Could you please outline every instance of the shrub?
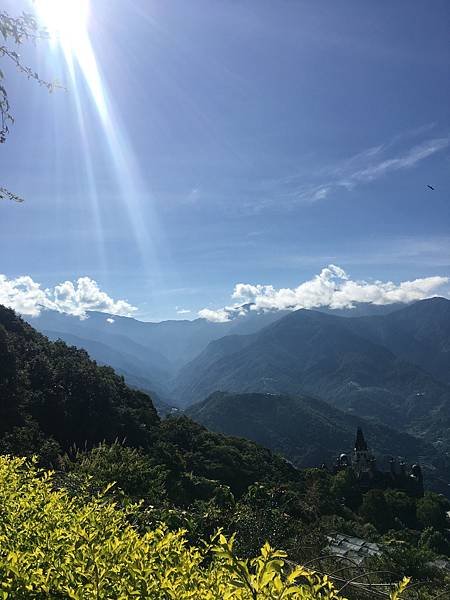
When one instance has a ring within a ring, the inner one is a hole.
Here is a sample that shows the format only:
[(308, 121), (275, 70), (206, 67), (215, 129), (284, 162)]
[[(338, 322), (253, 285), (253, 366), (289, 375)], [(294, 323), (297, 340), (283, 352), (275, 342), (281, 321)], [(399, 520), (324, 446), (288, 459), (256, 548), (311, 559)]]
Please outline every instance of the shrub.
[(55, 490), (52, 484), (52, 475), (38, 470), (33, 463), (27, 463), (24, 459), (0, 457), (0, 598), (18, 600), (42, 598), (85, 600), (144, 598), (155, 600), (212, 600), (225, 598), (230, 600), (323, 599), (333, 600), (339, 598), (328, 578), (310, 572), (302, 567), (290, 568), (285, 560), (286, 555), (265, 544), (259, 556), (251, 560), (239, 560), (233, 552), (233, 540), (220, 535), (214, 542), (199, 548), (188, 546), (181, 532), (170, 532), (162, 525), (140, 536), (130, 524), (128, 514), (137, 508), (119, 509), (101, 494), (84, 502), (62, 490)]
[(426, 492), (425, 496), (418, 501), (417, 506), (417, 519), (423, 528), (433, 527), (438, 530), (445, 529), (447, 524), (446, 515), (446, 511), (449, 510), (449, 501), (437, 494), (430, 492)]

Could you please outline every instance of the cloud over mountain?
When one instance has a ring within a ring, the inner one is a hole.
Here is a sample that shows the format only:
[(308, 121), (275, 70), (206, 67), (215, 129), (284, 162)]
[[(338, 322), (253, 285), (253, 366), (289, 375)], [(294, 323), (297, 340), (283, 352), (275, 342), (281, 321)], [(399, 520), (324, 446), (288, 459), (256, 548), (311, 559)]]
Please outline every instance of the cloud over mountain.
[(385, 282), (379, 281), (368, 282), (363, 280), (356, 281), (351, 279), (342, 268), (331, 264), (310, 280), (304, 282), (295, 288), (283, 288), (277, 289), (270, 285), (236, 284), (232, 296), (236, 303), (217, 310), (206, 308), (199, 311), (199, 316), (213, 322), (225, 322), (250, 310), (258, 311), (273, 310), (295, 310), (303, 308), (311, 309), (322, 307), (328, 307), (332, 309), (351, 308), (357, 303), (370, 303), (378, 305), (382, 305), (400, 302), (406, 303), (431, 297), (443, 292), (443, 286), (449, 282), (449, 277), (435, 276), (396, 283), (389, 281)]
[(88, 277), (79, 277), (76, 282), (68, 281), (63, 282), (51, 288), (42, 289), (41, 285), (28, 276), (23, 276), (11, 279), (4, 275), (0, 274), (0, 303), (17, 311), (22, 314), (32, 316), (38, 316), (43, 308), (78, 316), (82, 318), (86, 316), (86, 311), (92, 310), (124, 316), (129, 316), (137, 309), (125, 300), (115, 300), (99, 288), (98, 282)]

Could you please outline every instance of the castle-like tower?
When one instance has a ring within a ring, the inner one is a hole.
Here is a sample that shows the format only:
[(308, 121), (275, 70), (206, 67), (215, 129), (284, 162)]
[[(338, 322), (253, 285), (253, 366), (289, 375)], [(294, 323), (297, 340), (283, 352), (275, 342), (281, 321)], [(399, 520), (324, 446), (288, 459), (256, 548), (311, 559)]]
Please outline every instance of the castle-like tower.
[(354, 470), (357, 475), (370, 470), (373, 469), (374, 463), (374, 457), (369, 450), (363, 434), (362, 429), (358, 426), (357, 432), (352, 458), (352, 466)]

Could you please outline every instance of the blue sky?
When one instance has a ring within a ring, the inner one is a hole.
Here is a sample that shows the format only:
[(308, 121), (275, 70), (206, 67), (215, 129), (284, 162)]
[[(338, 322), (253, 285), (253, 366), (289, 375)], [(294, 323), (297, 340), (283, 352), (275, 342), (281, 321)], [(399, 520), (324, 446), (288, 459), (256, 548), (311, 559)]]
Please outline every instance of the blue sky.
[[(448, 1), (306, 1), (152, 0), (91, 0), (89, 34), (102, 80), (107, 117), (103, 122), (78, 66), (73, 80), (60, 50), (45, 43), (23, 50), (23, 57), (47, 78), (59, 78), (67, 88), (50, 95), (6, 66), (6, 82), (16, 120), (7, 143), (1, 147), (0, 182), (27, 199), (23, 204), (0, 203), (0, 251), (3, 288), (22, 275), (47, 288), (88, 276), (113, 300), (124, 299), (138, 309), (135, 314), (141, 319), (194, 318), (200, 309), (219, 309), (230, 304), (236, 283), (292, 288), (315, 277), (329, 264), (338, 265), (354, 282), (401, 282), (450, 275), (450, 150)], [(27, 2), (7, 1), (5, 6), (14, 14)], [(444, 279), (429, 292), (449, 293)]]

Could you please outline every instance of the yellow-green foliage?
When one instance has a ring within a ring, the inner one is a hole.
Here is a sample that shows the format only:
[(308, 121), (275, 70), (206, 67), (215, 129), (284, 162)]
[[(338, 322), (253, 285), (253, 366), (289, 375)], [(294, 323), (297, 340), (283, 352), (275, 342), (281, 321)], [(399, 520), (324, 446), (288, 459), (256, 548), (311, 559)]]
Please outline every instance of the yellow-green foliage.
[(17, 458), (0, 457), (0, 598), (17, 600), (49, 598), (60, 599), (113, 599), (148, 598), (153, 600), (190, 599), (196, 600), (315, 599), (338, 599), (330, 581), (299, 567), (293, 570), (286, 565), (284, 553), (275, 551), (265, 544), (260, 556), (250, 561), (240, 560), (234, 556), (232, 541), (220, 536), (211, 544), (198, 548), (188, 546), (181, 532), (169, 532), (164, 526), (140, 536), (129, 523), (130, 515), (114, 506), (103, 495), (88, 501), (70, 497), (65, 491), (54, 491), (50, 475), (37, 471), (34, 465)]

